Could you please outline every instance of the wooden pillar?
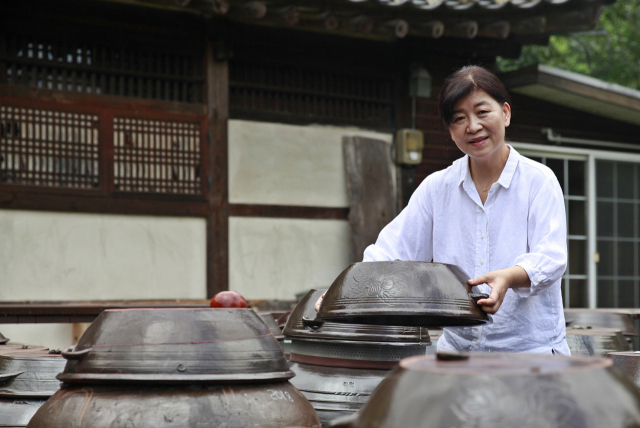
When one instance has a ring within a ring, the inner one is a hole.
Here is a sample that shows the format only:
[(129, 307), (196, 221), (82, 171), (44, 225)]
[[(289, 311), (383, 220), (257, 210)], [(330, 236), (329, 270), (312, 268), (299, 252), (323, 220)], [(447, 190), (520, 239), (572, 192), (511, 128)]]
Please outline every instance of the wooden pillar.
[(207, 177), (209, 209), (207, 217), (207, 297), (210, 298), (219, 291), (228, 290), (229, 284), (228, 251), (228, 227), (229, 215), (228, 192), (228, 151), (229, 83), (228, 60), (215, 60), (214, 47), (210, 40), (206, 40), (205, 60), (206, 98), (208, 121), (208, 177)]

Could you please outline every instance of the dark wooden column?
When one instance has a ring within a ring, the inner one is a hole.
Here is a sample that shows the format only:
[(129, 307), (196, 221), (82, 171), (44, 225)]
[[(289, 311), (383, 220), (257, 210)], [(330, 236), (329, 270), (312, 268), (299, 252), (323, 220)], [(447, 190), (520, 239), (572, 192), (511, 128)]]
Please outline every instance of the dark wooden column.
[(207, 297), (210, 298), (219, 291), (228, 290), (229, 285), (228, 250), (228, 230), (229, 214), (228, 191), (228, 129), (229, 107), (228, 101), (229, 89), (228, 60), (215, 60), (214, 47), (210, 40), (206, 40), (205, 61), (206, 98), (208, 121), (208, 175), (207, 179), (209, 208), (207, 219)]

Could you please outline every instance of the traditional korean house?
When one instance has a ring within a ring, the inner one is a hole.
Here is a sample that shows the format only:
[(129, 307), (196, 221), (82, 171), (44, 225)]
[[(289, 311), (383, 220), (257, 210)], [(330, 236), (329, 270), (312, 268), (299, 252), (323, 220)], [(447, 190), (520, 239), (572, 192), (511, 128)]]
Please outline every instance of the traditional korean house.
[[(497, 56), (517, 58), (524, 44), (545, 44), (551, 34), (593, 29), (607, 0), (476, 0), (307, 0), (303, 1), (171, 0), (25, 0), (4, 3), (0, 21), (0, 301), (63, 301), (209, 298), (219, 290), (234, 289), (253, 299), (293, 299), (296, 293), (327, 286), (350, 261), (349, 201), (342, 145), (344, 137), (381, 141), (387, 144), (398, 210), (425, 176), (450, 164), (459, 154), (437, 119), (437, 95), (444, 77), (463, 64), (480, 64), (494, 69)], [(513, 121), (508, 137), (518, 149), (554, 168), (565, 188), (570, 224), (570, 262), (565, 288), (566, 306), (638, 306), (640, 170), (636, 138), (640, 130), (638, 93), (560, 71), (538, 66), (503, 76), (513, 93)], [(424, 145), (418, 166), (397, 165), (392, 145), (400, 129), (421, 131)], [(16, 334), (67, 340), (68, 325), (24, 326)]]

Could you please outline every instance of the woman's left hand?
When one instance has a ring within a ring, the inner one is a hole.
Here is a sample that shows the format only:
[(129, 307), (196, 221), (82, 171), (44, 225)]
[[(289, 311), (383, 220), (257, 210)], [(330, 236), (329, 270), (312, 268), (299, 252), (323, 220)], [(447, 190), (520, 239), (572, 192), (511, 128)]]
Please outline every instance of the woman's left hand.
[(521, 266), (514, 266), (509, 268), (492, 271), (477, 277), (468, 281), (469, 285), (476, 286), (485, 283), (491, 287), (491, 292), (489, 297), (485, 299), (481, 299), (477, 301), (478, 305), (482, 306), (483, 310), (490, 314), (495, 314), (499, 309), (509, 288), (516, 287), (530, 287), (530, 281), (526, 272)]

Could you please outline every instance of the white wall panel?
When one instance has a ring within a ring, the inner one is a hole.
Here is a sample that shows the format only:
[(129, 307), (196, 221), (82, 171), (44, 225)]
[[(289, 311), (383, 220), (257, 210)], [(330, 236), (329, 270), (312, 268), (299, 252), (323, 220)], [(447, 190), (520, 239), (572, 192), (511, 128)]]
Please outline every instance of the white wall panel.
[(230, 238), (230, 289), (238, 292), (251, 299), (278, 299), (289, 300), (294, 299), (295, 294), (313, 288), (328, 288), (341, 271), (347, 267), (349, 260), (349, 226), (347, 221), (335, 220), (313, 220), (231, 217), (229, 222)]
[(238, 120), (229, 120), (229, 202), (234, 203), (333, 207), (348, 207), (348, 202), (342, 150), (342, 136), (355, 135), (379, 139), (390, 142), (393, 137), (389, 134), (365, 131), (354, 128), (346, 128), (314, 125), (310, 126), (299, 126)]
[(205, 267), (206, 240), (204, 219), (168, 217), (83, 214), (0, 210), (0, 301), (82, 300), (105, 299), (149, 299), (206, 298)]

